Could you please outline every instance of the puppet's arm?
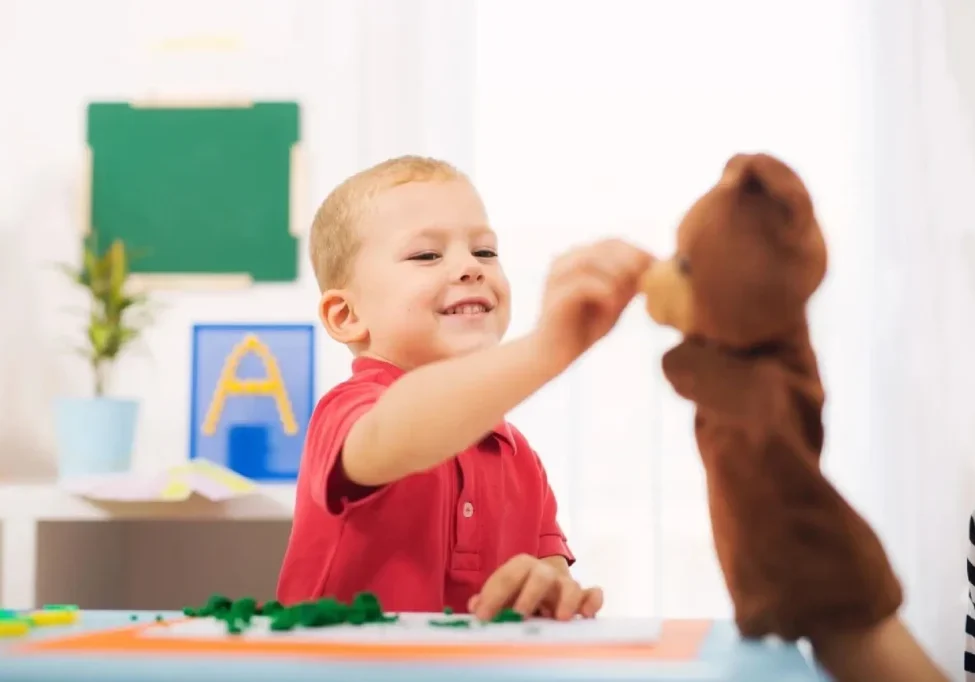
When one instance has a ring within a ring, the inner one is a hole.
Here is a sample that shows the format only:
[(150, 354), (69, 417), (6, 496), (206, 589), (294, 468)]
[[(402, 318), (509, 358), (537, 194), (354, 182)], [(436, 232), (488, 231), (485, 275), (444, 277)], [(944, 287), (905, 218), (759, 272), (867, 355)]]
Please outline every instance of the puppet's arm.
[(782, 406), (786, 391), (784, 377), (777, 367), (765, 360), (741, 358), (719, 348), (698, 341), (686, 340), (665, 354), (663, 358), (663, 372), (678, 394), (712, 414), (731, 421), (757, 426), (772, 423)]

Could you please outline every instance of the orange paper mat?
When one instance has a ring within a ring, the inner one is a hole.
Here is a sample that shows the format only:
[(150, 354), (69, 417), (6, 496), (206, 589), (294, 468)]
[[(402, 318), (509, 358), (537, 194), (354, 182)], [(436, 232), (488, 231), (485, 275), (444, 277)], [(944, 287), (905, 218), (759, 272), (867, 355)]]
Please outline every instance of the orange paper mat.
[(323, 642), (290, 640), (286, 636), (269, 640), (247, 639), (230, 635), (223, 639), (204, 638), (150, 637), (139, 634), (152, 624), (74, 634), (65, 637), (25, 642), (13, 651), (18, 654), (73, 653), (90, 654), (204, 656), (213, 657), (251, 655), (262, 657), (294, 656), (359, 661), (439, 661), (478, 658), (531, 659), (627, 659), (681, 662), (696, 660), (700, 647), (712, 625), (710, 621), (664, 621), (659, 639), (653, 645), (593, 645), (589, 646), (540, 644), (438, 644), (420, 645)]

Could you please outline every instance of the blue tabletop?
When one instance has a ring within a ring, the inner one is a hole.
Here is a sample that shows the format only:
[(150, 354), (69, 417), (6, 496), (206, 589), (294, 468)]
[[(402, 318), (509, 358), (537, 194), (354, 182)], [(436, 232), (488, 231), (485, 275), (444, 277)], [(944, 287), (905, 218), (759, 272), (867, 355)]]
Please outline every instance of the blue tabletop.
[[(180, 613), (84, 611), (75, 625), (34, 628), (26, 637), (0, 639), (0, 682), (172, 682), (212, 682), (232, 679), (236, 682), (320, 682), (324, 679), (351, 680), (382, 680), (386, 682), (457, 682), (486, 682), (490, 680), (554, 682), (584, 680), (664, 682), (822, 682), (826, 679), (795, 646), (773, 641), (758, 643), (741, 641), (732, 623), (714, 622), (708, 628), (694, 659), (685, 661), (557, 659), (534, 660), (424, 661), (346, 661), (312, 657), (280, 656), (242, 656), (207, 653), (177, 654), (154, 651), (59, 651), (55, 643), (68, 636), (106, 631), (156, 621), (158, 617), (175, 620), (183, 617)], [(35, 642), (40, 648), (32, 651)]]

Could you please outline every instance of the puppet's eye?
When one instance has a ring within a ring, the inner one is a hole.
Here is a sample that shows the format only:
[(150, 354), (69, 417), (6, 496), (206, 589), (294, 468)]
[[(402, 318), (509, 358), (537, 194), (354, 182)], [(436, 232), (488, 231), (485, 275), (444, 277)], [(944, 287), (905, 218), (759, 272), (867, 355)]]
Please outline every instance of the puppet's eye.
[(681, 255), (677, 257), (676, 262), (679, 272), (688, 277), (691, 273), (691, 268), (689, 260), (686, 256)]

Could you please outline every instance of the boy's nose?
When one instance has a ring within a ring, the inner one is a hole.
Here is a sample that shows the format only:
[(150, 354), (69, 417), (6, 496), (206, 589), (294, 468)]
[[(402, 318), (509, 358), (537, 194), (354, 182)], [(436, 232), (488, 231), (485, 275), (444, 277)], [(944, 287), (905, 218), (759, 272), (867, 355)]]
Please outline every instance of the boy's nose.
[(484, 279), (483, 269), (479, 263), (475, 261), (476, 262), (465, 264), (460, 274), (459, 281), (463, 283), (479, 282)]

